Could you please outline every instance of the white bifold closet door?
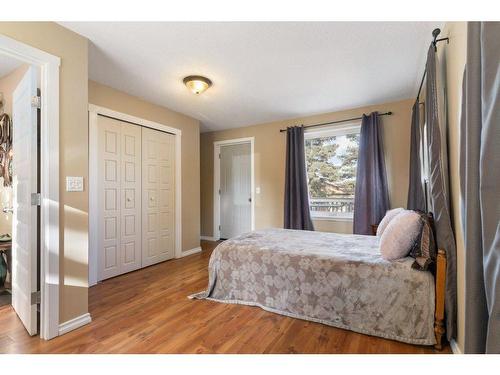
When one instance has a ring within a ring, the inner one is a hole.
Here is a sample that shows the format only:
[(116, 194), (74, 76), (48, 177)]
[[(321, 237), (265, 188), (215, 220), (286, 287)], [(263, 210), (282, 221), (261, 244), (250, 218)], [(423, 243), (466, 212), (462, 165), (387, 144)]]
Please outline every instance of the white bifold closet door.
[(143, 191), (142, 212), (143, 224), (142, 263), (143, 267), (173, 258), (175, 254), (175, 197), (174, 192), (175, 180), (175, 135), (147, 128), (142, 128), (142, 187)]
[(99, 270), (99, 279), (105, 279), (140, 268), (142, 264), (142, 247), (141, 232), (142, 228), (141, 199), (141, 171), (142, 167), (141, 158), (141, 127), (131, 124), (102, 116), (98, 116), (98, 150), (99, 154), (98, 173), (98, 206), (100, 210), (98, 230), (99, 242), (98, 256)]

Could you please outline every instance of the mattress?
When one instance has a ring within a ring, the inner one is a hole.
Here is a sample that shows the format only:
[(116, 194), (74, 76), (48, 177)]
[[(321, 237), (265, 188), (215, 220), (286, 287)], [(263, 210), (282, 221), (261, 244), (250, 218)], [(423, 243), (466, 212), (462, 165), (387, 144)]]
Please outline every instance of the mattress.
[(412, 269), (413, 259), (408, 257), (395, 261), (386, 261), (379, 255), (379, 237), (278, 229), (267, 229), (247, 233), (223, 242), (213, 251), (209, 263), (209, 284), (207, 290), (189, 297), (195, 299), (207, 299), (220, 302), (257, 306), (272, 312), (296, 318), (317, 322), (344, 329), (413, 344), (435, 345), (434, 326), (434, 308), (435, 300), (434, 279), (431, 273)]

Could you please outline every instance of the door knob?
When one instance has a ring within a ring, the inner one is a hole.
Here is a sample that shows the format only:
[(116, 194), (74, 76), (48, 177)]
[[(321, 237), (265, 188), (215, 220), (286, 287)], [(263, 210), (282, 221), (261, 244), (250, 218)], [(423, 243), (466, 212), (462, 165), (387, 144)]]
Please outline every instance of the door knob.
[(13, 213), (13, 207), (4, 207), (3, 210), (4, 213)]
[(248, 202), (252, 202), (252, 198), (250, 198), (252, 197), (248, 198)]

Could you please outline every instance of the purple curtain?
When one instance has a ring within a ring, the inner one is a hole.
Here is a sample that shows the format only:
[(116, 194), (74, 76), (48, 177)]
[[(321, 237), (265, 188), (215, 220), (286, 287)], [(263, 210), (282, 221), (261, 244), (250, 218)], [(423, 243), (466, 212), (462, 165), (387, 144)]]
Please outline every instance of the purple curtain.
[(353, 234), (372, 235), (371, 225), (379, 223), (389, 208), (389, 201), (383, 147), (378, 114), (376, 111), (368, 115), (363, 115), (361, 129), (355, 193), (354, 207)]
[(463, 84), (460, 142), (460, 167), (462, 227), (464, 232), (465, 258), (465, 308), (464, 349), (465, 353), (500, 353), (500, 167), (500, 44), (500, 22), (468, 22), (466, 69), (464, 73)]
[(285, 197), (284, 208), (284, 229), (314, 230), (313, 224), (310, 216), (309, 203), (304, 144), (304, 127), (289, 127), (287, 130), (286, 155)]
[(425, 100), (427, 133), (427, 146), (429, 157), (429, 178), (428, 187), (430, 202), (430, 210), (434, 216), (437, 247), (446, 251), (447, 261), (445, 305), (446, 330), (448, 341), (456, 336), (456, 313), (457, 309), (456, 270), (456, 254), (455, 241), (451, 221), (449, 201), (450, 197), (447, 168), (447, 156), (446, 133), (444, 133), (446, 122), (440, 123), (440, 110), (446, 110), (439, 107), (442, 89), (438, 83), (438, 76), (443, 69), (442, 63), (437, 64), (436, 49), (432, 44), (428, 51), (426, 66), (426, 96)]
[(410, 153), (409, 178), (409, 185), (407, 203), (407, 208), (411, 210), (419, 210), (425, 212), (426, 208), (424, 189), (422, 182), (420, 151), (420, 142), (421, 138), (420, 133), (420, 111), (418, 99), (414, 104), (412, 110), (411, 134)]

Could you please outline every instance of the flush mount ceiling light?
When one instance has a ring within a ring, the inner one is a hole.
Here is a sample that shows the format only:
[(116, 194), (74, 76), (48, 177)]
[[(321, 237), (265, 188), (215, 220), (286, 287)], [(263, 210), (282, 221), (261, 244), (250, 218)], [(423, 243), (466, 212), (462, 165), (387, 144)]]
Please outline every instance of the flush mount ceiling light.
[(192, 75), (184, 78), (183, 81), (186, 86), (191, 91), (195, 94), (198, 95), (202, 93), (208, 89), (212, 84), (211, 80), (202, 76)]

